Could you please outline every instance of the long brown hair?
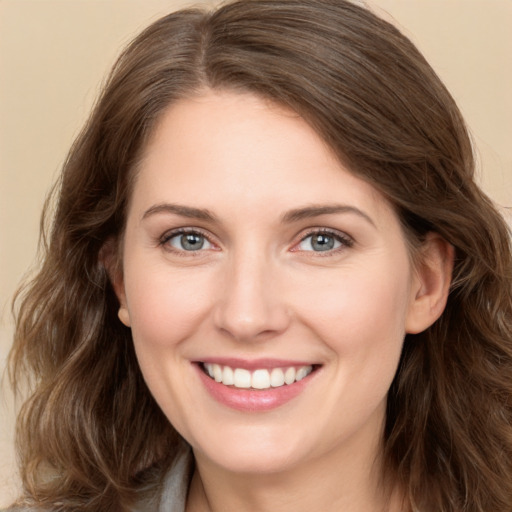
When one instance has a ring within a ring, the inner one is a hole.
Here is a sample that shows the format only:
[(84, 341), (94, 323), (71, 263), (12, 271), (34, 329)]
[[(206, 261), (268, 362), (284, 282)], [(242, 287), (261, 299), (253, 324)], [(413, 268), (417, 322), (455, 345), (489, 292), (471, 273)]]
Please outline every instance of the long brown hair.
[(238, 0), (211, 11), (183, 10), (158, 20), (132, 42), (119, 59), (88, 122), (68, 154), (56, 192), (56, 209), (51, 227), (43, 240), (43, 261), (37, 276), (17, 296), (17, 330), (10, 358), (12, 381), (18, 384), (29, 374), (34, 387), (18, 418), (18, 448), (25, 495), (20, 502), (57, 507), (61, 510), (124, 510), (141, 490), (149, 488), (172, 462), (180, 439), (153, 399), (142, 378), (133, 349), (130, 332), (117, 319), (118, 304), (101, 261), (106, 245), (114, 246), (122, 235), (131, 185), (144, 144), (167, 105), (207, 87), (251, 92), (296, 110), (316, 129), (348, 168), (380, 190), (394, 206), (412, 245), (419, 245), (427, 232), (435, 231), (456, 248), (453, 282), (446, 309), (440, 320), (422, 334), (407, 335), (399, 368), (389, 393), (386, 428), (383, 442), (384, 472), (405, 491), (411, 510), (450, 512), (509, 512), (512, 505), (512, 262), (509, 232), (490, 200), (475, 186), (472, 148), (463, 119), (449, 93), (416, 48), (395, 27), (347, 0)]

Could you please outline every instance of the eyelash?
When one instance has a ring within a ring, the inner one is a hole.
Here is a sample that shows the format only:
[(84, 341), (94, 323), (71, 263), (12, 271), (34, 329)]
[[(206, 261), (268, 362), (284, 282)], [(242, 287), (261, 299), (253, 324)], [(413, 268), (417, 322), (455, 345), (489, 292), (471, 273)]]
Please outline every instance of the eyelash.
[(181, 228), (168, 232), (167, 232), (159, 238), (159, 245), (163, 247), (166, 251), (171, 252), (179, 256), (194, 257), (200, 256), (203, 251), (199, 250), (195, 251), (189, 251), (177, 249), (173, 247), (168, 244), (169, 241), (174, 238), (181, 235), (198, 235), (204, 238), (210, 245), (215, 245), (211, 240), (209, 236), (201, 230), (196, 228)]
[[(315, 253), (315, 256), (326, 257), (338, 254), (341, 251), (353, 247), (354, 241), (351, 237), (344, 233), (335, 230), (324, 228), (313, 228), (300, 238), (299, 242), (294, 245), (294, 248), (296, 247), (309, 238), (315, 235), (325, 235), (333, 238), (341, 244), (340, 247), (324, 251), (302, 251), (305, 252), (310, 252)], [(298, 249), (292, 249), (293, 252), (298, 252)]]
[[(293, 252), (300, 252), (296, 247), (309, 238), (315, 235), (325, 235), (333, 238), (341, 244), (340, 247), (323, 251), (301, 251), (315, 253), (316, 256), (327, 257), (336, 254), (344, 249), (351, 248), (354, 244), (354, 240), (349, 236), (344, 233), (334, 230), (323, 228), (313, 228), (307, 231), (294, 246), (291, 250)], [(168, 251), (181, 256), (199, 256), (203, 251), (199, 250), (195, 251), (189, 251), (177, 249), (167, 243), (172, 239), (181, 235), (198, 235), (204, 238), (210, 245), (215, 245), (207, 234), (201, 230), (196, 228), (180, 228), (166, 233), (160, 237), (158, 244)]]

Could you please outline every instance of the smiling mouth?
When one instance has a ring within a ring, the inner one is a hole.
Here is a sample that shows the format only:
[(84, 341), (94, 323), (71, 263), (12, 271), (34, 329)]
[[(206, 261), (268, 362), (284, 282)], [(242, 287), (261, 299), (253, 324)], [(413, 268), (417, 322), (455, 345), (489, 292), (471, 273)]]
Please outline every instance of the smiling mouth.
[(201, 367), (204, 373), (217, 382), (224, 385), (242, 389), (265, 390), (287, 386), (304, 379), (316, 369), (317, 365), (307, 365), (296, 367), (292, 366), (288, 367), (268, 369), (256, 369), (252, 371), (244, 368), (235, 368), (225, 365), (221, 365), (214, 363), (201, 363)]

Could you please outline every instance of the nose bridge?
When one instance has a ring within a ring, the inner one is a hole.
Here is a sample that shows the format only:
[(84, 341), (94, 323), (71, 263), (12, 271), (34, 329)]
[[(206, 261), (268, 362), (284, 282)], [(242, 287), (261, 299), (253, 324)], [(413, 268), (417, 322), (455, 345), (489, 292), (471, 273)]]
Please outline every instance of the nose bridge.
[(246, 249), (232, 253), (223, 276), (222, 291), (216, 308), (215, 319), (218, 328), (229, 334), (236, 339), (247, 341), (282, 332), (286, 327), (289, 321), (288, 314), (275, 277), (277, 263), (260, 249), (247, 247)]

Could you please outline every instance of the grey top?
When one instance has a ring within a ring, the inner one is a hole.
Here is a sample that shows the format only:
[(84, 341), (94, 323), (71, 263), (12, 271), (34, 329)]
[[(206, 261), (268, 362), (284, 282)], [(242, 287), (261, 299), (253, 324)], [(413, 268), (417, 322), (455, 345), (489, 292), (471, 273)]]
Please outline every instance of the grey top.
[[(185, 512), (186, 500), (194, 463), (192, 454), (190, 449), (187, 447), (182, 449), (176, 458), (171, 468), (165, 477), (162, 488), (162, 492), (148, 500), (140, 501), (130, 512)], [(3, 512), (35, 512), (36, 508), (16, 507), (3, 510)]]
[(132, 512), (185, 512), (186, 500), (194, 463), (191, 449), (187, 448), (182, 450), (175, 460), (173, 465), (165, 477), (161, 495), (153, 497), (150, 501), (145, 500), (132, 509)]

